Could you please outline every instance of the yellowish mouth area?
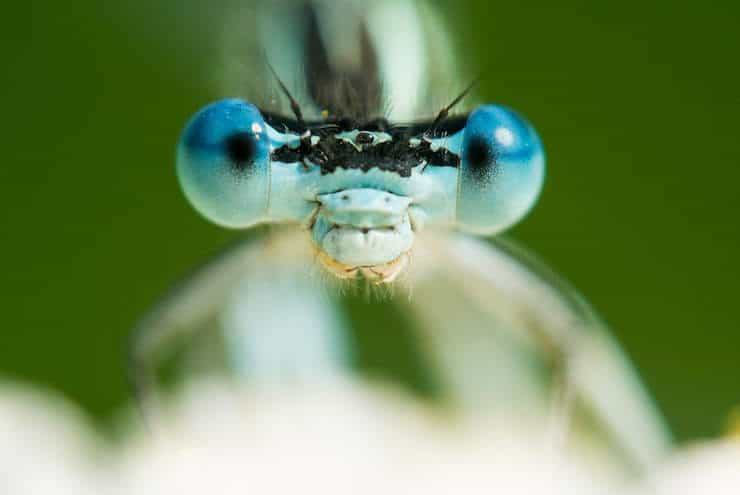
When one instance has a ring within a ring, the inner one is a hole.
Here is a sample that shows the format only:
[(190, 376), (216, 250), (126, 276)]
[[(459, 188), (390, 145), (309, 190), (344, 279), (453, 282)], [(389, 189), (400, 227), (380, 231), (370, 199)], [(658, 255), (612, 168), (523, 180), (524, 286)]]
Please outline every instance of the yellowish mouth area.
[(398, 277), (410, 263), (411, 259), (410, 251), (406, 251), (395, 259), (389, 262), (381, 264), (369, 266), (362, 266), (346, 265), (335, 260), (318, 247), (314, 245), (314, 249), (318, 260), (325, 269), (338, 278), (343, 279), (354, 279), (361, 275), (366, 279), (376, 284), (390, 283), (397, 279)]

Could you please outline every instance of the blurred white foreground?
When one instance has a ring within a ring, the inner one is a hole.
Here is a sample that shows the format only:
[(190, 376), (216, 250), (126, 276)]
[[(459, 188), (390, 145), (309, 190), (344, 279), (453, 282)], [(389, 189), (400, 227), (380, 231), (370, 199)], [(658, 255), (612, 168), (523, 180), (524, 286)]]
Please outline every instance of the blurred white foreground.
[(436, 494), (478, 493), (537, 494), (740, 494), (740, 443), (712, 443), (679, 454), (650, 478), (637, 483), (619, 478), (604, 459), (595, 459), (584, 446), (570, 445), (568, 450), (551, 448), (535, 417), (460, 418), (435, 412), (394, 391), (343, 381), (318, 387), (259, 391), (238, 389), (228, 383), (208, 383), (192, 387), (171, 405), (156, 436), (133, 426), (122, 446), (104, 445), (74, 408), (52, 396), (9, 385), (0, 387), (0, 491), (1, 495), (34, 494), (248, 494), (283, 494), (306, 493), (336, 494), (413, 493)]

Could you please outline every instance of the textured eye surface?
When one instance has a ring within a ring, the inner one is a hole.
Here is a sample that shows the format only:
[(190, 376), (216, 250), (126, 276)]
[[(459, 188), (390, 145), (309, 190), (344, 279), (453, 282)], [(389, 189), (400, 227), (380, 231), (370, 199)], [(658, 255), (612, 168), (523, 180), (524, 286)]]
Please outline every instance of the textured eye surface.
[(456, 219), (460, 228), (478, 233), (489, 234), (501, 231), (520, 220), (534, 204), (541, 189), (544, 176), (544, 154), (538, 135), (532, 126), (512, 110), (496, 105), (485, 105), (470, 114), (464, 130), (461, 158), (460, 183), (458, 193)]
[(264, 120), (258, 109), (252, 105), (239, 100), (225, 100), (207, 106), (195, 115), (186, 126), (178, 146), (177, 167), (178, 178), (187, 198), (200, 213), (213, 222), (228, 227), (246, 227), (259, 221), (264, 214), (269, 194), (270, 146)]

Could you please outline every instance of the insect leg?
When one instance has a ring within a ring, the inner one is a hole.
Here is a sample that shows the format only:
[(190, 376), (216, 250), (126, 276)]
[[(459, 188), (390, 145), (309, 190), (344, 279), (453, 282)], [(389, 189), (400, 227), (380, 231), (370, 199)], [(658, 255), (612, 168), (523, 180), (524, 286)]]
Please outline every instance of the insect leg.
[(417, 313), (428, 329), (425, 338), (445, 375), (443, 379), (459, 404), (472, 409), (503, 407), (517, 411), (549, 410), (549, 434), (556, 448), (568, 437), (577, 434), (595, 433), (605, 448), (634, 470), (645, 470), (662, 459), (670, 446), (670, 436), (660, 414), (639, 380), (631, 364), (601, 321), (578, 294), (524, 253), (501, 240), (491, 243), (463, 236), (426, 238), (418, 243), (415, 266), (420, 272), (413, 274), (414, 305), (418, 304)]

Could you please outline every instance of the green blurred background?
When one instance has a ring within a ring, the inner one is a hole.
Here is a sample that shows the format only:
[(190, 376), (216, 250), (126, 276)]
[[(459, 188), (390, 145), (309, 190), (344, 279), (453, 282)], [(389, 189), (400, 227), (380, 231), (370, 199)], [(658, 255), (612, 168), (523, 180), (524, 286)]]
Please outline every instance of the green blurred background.
[[(610, 324), (634, 360), (680, 439), (719, 433), (733, 407), (740, 404), (740, 326), (737, 315), (740, 272), (740, 154), (739, 150), (740, 72), (738, 65), (740, 2), (593, 2), (532, 0), (528, 2), (464, 2), (449, 10), (474, 68), (491, 75), (480, 88), (481, 96), (520, 109), (537, 125), (549, 151), (549, 177), (539, 207), (511, 233), (579, 287)], [(207, 71), (214, 53), (219, 5), (193, 2), (44, 1), (5, 6), (2, 51), (2, 193), (3, 321), (0, 332), (0, 374), (56, 388), (104, 419), (128, 400), (122, 367), (124, 344), (129, 327), (172, 283), (239, 235), (210, 225), (194, 214), (179, 192), (173, 172), (173, 148), (185, 119), (200, 106), (219, 97)]]

